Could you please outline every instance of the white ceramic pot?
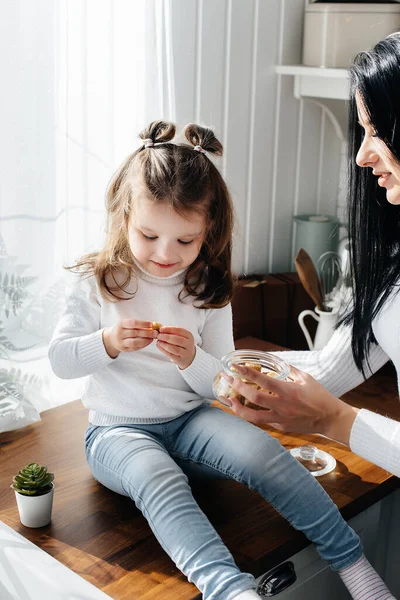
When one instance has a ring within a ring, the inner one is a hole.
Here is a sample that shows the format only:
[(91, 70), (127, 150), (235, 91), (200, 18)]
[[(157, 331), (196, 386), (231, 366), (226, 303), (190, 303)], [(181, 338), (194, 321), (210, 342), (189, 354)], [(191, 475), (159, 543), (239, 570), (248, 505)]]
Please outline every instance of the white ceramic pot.
[(34, 528), (42, 527), (48, 524), (51, 520), (52, 509), (54, 493), (54, 486), (52, 483), (52, 488), (48, 493), (38, 496), (26, 496), (15, 491), (15, 494), (21, 522), (24, 526)]
[[(329, 312), (320, 310), (315, 308), (315, 312), (310, 310), (304, 310), (299, 314), (298, 319), (299, 324), (305, 336), (308, 346), (310, 350), (320, 350), (325, 346), (332, 336), (338, 317), (338, 309), (336, 308)], [(318, 323), (314, 341), (312, 340), (309, 332), (304, 322), (305, 316), (312, 316)]]

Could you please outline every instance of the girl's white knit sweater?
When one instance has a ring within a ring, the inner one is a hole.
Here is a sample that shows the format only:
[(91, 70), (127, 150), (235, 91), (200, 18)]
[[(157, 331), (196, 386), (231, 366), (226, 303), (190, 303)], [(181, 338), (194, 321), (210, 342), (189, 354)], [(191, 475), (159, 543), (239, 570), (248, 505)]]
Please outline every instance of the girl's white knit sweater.
[[(89, 410), (89, 422), (96, 425), (106, 425), (130, 423), (157, 423), (170, 420), (214, 398), (212, 384), (214, 377), (221, 369), (220, 358), (234, 349), (232, 330), (232, 313), (230, 305), (220, 309), (206, 309), (196, 308), (193, 296), (179, 302), (178, 296), (183, 287), (184, 271), (165, 278), (156, 277), (140, 268), (134, 276), (127, 291), (137, 291), (131, 299), (114, 302), (107, 301), (101, 295), (94, 277), (76, 277), (68, 296), (65, 311), (56, 328), (49, 349), (49, 358), (55, 374), (62, 378), (88, 377), (82, 401)], [(195, 358), (188, 368), (181, 370), (158, 349), (155, 342), (141, 350), (128, 353), (123, 351), (114, 360), (107, 354), (102, 339), (102, 330), (128, 318), (160, 322), (165, 325), (182, 327), (190, 331), (194, 337), (196, 348)]]
[[(301, 351), (279, 352), (278, 354), (292, 365), (311, 374), (327, 389), (338, 397), (362, 383), (364, 378), (355, 365), (351, 349), (351, 328), (343, 327), (336, 331), (326, 346), (321, 351)], [(351, 431), (350, 444), (352, 451), (400, 477), (400, 423), (363, 409), (358, 414)], [(373, 331), (378, 344), (371, 346), (369, 357), (370, 370), (367, 374), (372, 374), (381, 368), (388, 360), (392, 360), (396, 369), (398, 382), (400, 370), (400, 293), (396, 293), (397, 288), (373, 322)]]

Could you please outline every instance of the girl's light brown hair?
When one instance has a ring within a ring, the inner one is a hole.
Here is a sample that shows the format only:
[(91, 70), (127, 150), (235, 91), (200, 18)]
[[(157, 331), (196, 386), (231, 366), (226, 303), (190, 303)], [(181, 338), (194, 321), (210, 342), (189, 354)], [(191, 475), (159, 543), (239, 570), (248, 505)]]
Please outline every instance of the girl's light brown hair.
[(134, 263), (129, 244), (128, 231), (130, 215), (133, 209), (134, 184), (141, 180), (155, 202), (166, 202), (182, 215), (189, 215), (193, 211), (204, 214), (206, 223), (205, 237), (198, 257), (187, 269), (182, 292), (195, 297), (201, 304), (201, 308), (216, 308), (224, 306), (231, 300), (233, 291), (233, 278), (231, 270), (232, 236), (234, 218), (232, 201), (226, 185), (218, 170), (207, 156), (192, 147), (199, 146), (208, 153), (221, 156), (223, 148), (211, 129), (191, 124), (184, 129), (185, 138), (193, 145), (170, 142), (175, 137), (175, 126), (170, 122), (154, 121), (138, 135), (143, 140), (150, 139), (155, 145), (151, 147), (141, 147), (128, 157), (114, 175), (108, 187), (106, 204), (108, 219), (105, 245), (101, 251), (84, 256), (68, 269), (90, 275), (94, 274), (104, 297), (113, 301), (127, 299), (133, 295), (126, 292), (130, 281), (134, 274)]

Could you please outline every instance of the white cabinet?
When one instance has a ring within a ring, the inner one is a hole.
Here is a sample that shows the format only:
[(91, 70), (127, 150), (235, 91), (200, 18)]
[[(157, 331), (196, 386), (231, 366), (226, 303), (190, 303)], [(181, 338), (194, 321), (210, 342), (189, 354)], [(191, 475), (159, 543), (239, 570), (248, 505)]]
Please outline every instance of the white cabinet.
[[(297, 579), (291, 586), (274, 596), (282, 600), (328, 600), (346, 600), (351, 598), (337, 573), (333, 572), (325, 561), (321, 558), (312, 544), (288, 560), (293, 563)], [(350, 520), (349, 523), (361, 538), (365, 553), (368, 559), (382, 576), (382, 569), (385, 569), (385, 557), (381, 552), (385, 552), (386, 538), (378, 541), (381, 530), (384, 538), (387, 534), (388, 510), (388, 504), (385, 500), (375, 504), (356, 517)], [(259, 584), (265, 576), (264, 575), (256, 579)], [(398, 521), (400, 526), (400, 513)]]
[(400, 489), (382, 501), (382, 514), (385, 518), (383, 519), (378, 540), (379, 546), (379, 555), (382, 563), (378, 569), (383, 575), (385, 581), (393, 595), (397, 598), (400, 598)]

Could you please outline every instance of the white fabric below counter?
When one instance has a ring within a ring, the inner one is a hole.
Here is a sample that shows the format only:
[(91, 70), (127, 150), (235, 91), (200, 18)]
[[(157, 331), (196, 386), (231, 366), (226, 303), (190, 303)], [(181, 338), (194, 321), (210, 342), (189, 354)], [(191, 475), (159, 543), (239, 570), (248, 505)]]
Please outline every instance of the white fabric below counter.
[(18, 533), (0, 521), (0, 599), (5, 600), (42, 600), (46, 598), (61, 600), (110, 600), (111, 598)]

